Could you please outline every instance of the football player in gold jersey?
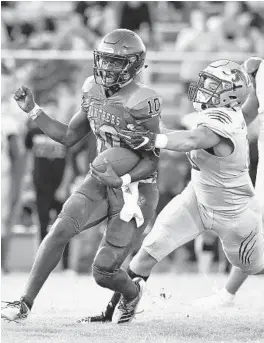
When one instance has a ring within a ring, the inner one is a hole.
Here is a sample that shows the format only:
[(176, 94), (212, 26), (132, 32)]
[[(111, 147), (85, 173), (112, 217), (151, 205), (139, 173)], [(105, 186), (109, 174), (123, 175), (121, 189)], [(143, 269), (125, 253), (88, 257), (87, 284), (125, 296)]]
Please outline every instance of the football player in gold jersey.
[[(241, 108), (252, 89), (252, 84), (248, 75), (239, 64), (228, 60), (220, 60), (212, 63), (200, 73), (200, 78), (197, 84), (191, 84), (189, 92), (189, 97), (198, 113), (198, 125), (191, 130), (184, 131), (180, 130), (165, 134), (160, 134), (149, 132), (136, 134), (124, 129), (120, 135), (130, 146), (136, 150), (144, 149), (148, 151), (157, 148), (169, 150), (186, 152), (192, 166), (191, 181), (184, 191), (173, 199), (169, 203), (158, 216), (153, 228), (144, 241), (138, 253), (132, 260), (129, 266), (131, 275), (147, 280), (153, 267), (160, 261), (177, 248), (197, 237), (206, 230), (213, 230), (219, 237), (228, 260), (245, 274), (258, 274), (264, 271), (264, 239), (262, 227), (262, 215), (259, 203), (248, 172), (249, 158), (247, 128)], [(113, 318), (122, 310), (121, 299), (115, 310)], [(133, 303), (135, 312), (138, 304)], [(129, 313), (133, 317), (133, 308)]]
[[(254, 86), (246, 101), (242, 107), (242, 112), (247, 123), (249, 134), (249, 139), (258, 135), (258, 159), (257, 176), (255, 186), (255, 191), (261, 207), (262, 215), (262, 222), (264, 217), (264, 197), (263, 199), (264, 185), (263, 171), (264, 165), (264, 94), (264, 62), (262, 58), (256, 57), (252, 57), (246, 60), (245, 60), (242, 66), (244, 70), (248, 73)], [(195, 300), (193, 305), (195, 306), (207, 309), (217, 307), (234, 305), (235, 296), (237, 292), (248, 277), (240, 268), (233, 267), (231, 271), (227, 282), (224, 288), (221, 289), (215, 294)]]

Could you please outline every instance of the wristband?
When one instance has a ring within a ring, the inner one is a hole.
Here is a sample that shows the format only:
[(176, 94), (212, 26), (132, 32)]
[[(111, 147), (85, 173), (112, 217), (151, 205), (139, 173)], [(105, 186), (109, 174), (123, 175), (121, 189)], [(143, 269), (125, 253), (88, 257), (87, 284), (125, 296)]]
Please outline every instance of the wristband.
[(122, 182), (122, 186), (120, 187), (125, 186), (131, 183), (131, 178), (130, 174), (126, 174), (122, 176), (121, 175)]
[(157, 134), (155, 143), (155, 147), (158, 148), (162, 149), (165, 148), (168, 142), (168, 137), (164, 134)]
[(34, 108), (29, 112), (28, 113), (31, 119), (34, 120), (40, 115), (43, 110), (43, 109), (36, 104), (35, 104)]

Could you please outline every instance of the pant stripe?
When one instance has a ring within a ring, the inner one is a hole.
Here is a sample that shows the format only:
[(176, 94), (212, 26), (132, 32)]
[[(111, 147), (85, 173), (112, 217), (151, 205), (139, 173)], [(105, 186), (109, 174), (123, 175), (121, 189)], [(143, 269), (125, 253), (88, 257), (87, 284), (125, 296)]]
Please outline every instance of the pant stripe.
[[(248, 246), (255, 236), (255, 234), (252, 235), (252, 237), (250, 237), (253, 232), (252, 230), (249, 235), (244, 239), (240, 245), (239, 252), (239, 259), (243, 262), (241, 263), (246, 264), (245, 254), (247, 250), (247, 248)], [(245, 241), (249, 240), (248, 241), (248, 242)], [(242, 250), (243, 248), (243, 252)]]
[(257, 241), (256, 239), (253, 244), (249, 250), (248, 251), (245, 257), (245, 263), (247, 262), (250, 266), (250, 257), (253, 253), (254, 251), (254, 247)]

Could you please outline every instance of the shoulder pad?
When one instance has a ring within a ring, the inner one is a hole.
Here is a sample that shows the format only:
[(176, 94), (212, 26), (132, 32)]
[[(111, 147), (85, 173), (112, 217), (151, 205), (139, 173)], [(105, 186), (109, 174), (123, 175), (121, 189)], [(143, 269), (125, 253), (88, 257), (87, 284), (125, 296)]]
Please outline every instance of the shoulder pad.
[(94, 83), (94, 78), (95, 77), (91, 76), (87, 78), (86, 79), (82, 87), (82, 92), (84, 93), (89, 91), (92, 87)]
[[(203, 113), (207, 118), (215, 120), (220, 122), (224, 124), (231, 124), (233, 121), (232, 115), (231, 111), (230, 111), (214, 108), (204, 111)], [(234, 114), (235, 116), (235, 113)]]
[(205, 126), (209, 128), (213, 131), (222, 136), (228, 138), (232, 137), (236, 130), (240, 129), (244, 129), (245, 123), (243, 118), (242, 113), (236, 112), (232, 110), (220, 109), (209, 109), (203, 112), (199, 121), (198, 126), (201, 125)]
[(156, 91), (146, 86), (140, 84), (132, 93), (127, 101), (126, 106), (130, 114), (131, 115), (138, 120), (147, 120), (154, 117), (160, 116), (161, 112), (162, 102), (160, 95), (158, 95)]

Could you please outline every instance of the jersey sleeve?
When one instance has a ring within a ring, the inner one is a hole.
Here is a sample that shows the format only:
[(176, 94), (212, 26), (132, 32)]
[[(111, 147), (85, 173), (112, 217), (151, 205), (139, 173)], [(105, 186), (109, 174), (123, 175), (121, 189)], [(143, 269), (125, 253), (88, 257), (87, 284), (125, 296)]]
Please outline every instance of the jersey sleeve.
[(137, 124), (141, 124), (150, 120), (156, 117), (160, 118), (161, 115), (162, 103), (161, 97), (152, 89), (145, 87), (147, 88), (140, 89), (132, 95), (127, 103), (127, 107), (130, 115), (134, 118)]
[[(206, 127), (221, 136), (231, 139), (238, 128), (237, 123), (235, 123), (234, 119), (231, 114), (230, 115), (227, 111), (223, 111), (216, 109), (211, 109), (203, 113), (201, 117), (202, 117), (199, 121), (197, 126), (201, 125)], [(241, 120), (241, 128), (242, 130), (245, 126), (245, 122)]]
[(86, 93), (90, 91), (93, 85), (93, 82), (94, 78), (95, 77), (91, 76), (89, 77), (85, 80), (83, 85), (82, 88), (82, 94)]
[(81, 95), (82, 96), (81, 101), (81, 108), (85, 111), (87, 111), (89, 107), (89, 98), (92, 88), (93, 84), (93, 80), (94, 80), (93, 76), (91, 76), (87, 78), (84, 83), (81, 90), (82, 90)]

